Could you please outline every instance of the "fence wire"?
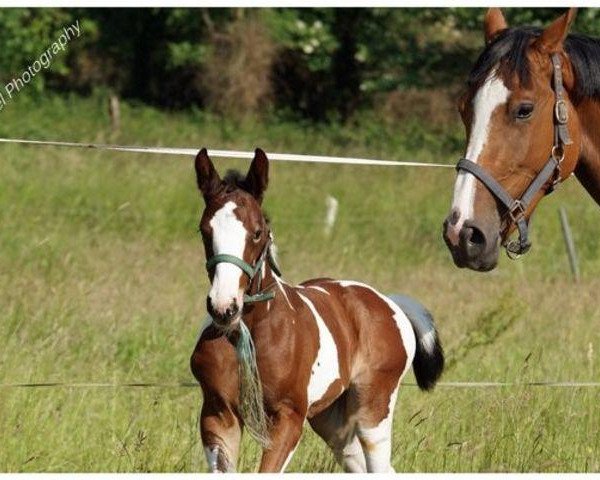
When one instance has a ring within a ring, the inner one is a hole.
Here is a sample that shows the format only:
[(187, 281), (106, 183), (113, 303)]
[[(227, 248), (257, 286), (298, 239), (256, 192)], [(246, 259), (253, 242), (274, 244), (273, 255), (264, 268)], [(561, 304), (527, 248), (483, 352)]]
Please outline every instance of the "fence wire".
[[(200, 384), (192, 382), (136, 382), (114, 383), (92, 382), (38, 382), (34, 383), (8, 383), (0, 384), (0, 389), (72, 388), (93, 389), (143, 389), (147, 388), (170, 389), (175, 389), (198, 388)], [(479, 382), (473, 382), (450, 381), (436, 383), (436, 388), (456, 388), (460, 389), (479, 388), (536, 388), (540, 387), (545, 388), (600, 388), (600, 382), (552, 381), (508, 382), (485, 381)], [(409, 382), (400, 384), (404, 387), (419, 387), (416, 383)]]

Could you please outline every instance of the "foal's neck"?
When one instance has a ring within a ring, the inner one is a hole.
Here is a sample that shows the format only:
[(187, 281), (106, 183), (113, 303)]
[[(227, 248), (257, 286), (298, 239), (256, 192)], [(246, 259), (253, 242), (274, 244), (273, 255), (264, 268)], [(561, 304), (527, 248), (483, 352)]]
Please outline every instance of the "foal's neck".
[(581, 102), (577, 109), (578, 114), (582, 131), (582, 141), (580, 157), (575, 170), (575, 174), (579, 181), (584, 187), (596, 202), (600, 205), (600, 102), (589, 99)]
[(248, 306), (244, 307), (243, 319), (250, 329), (251, 327), (259, 319), (266, 317), (273, 308), (273, 303), (279, 301), (279, 290), (276, 277), (268, 261), (266, 261), (264, 265), (264, 275), (261, 275), (260, 283), (260, 287), (259, 289), (258, 277), (253, 281), (250, 289), (247, 293), (251, 295), (264, 292), (271, 292), (275, 293), (275, 297), (271, 300), (264, 300), (252, 303)]

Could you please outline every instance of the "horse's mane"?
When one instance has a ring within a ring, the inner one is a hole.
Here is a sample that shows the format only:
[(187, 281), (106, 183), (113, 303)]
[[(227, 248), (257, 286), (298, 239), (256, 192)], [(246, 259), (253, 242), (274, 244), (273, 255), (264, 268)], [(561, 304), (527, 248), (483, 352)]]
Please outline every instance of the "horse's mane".
[[(537, 27), (518, 27), (508, 29), (502, 32), (486, 47), (477, 60), (470, 74), (467, 82), (470, 87), (475, 88), (482, 85), (495, 67), (499, 66), (498, 75), (511, 75), (516, 73), (520, 83), (526, 86), (530, 85), (530, 67), (526, 52), (532, 40), (540, 36), (543, 30)], [(565, 41), (565, 50), (573, 66), (576, 80), (573, 95), (573, 101), (579, 101), (585, 98), (600, 99), (600, 40), (581, 34), (570, 34)]]

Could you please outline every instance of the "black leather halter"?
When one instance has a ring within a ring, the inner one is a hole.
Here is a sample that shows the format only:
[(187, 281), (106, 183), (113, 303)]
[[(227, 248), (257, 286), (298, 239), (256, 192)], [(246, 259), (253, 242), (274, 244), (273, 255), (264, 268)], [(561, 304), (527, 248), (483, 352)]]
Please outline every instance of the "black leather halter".
[[(505, 246), (508, 256), (514, 258), (526, 253), (531, 248), (531, 243), (528, 238), (528, 221), (525, 214), (533, 199), (538, 192), (544, 189), (545, 194), (550, 194), (561, 180), (560, 167), (565, 155), (563, 146), (572, 144), (567, 128), (568, 116), (568, 109), (564, 97), (564, 90), (560, 56), (557, 52), (551, 55), (553, 66), (553, 87), (555, 95), (554, 116), (554, 141), (549, 158), (544, 166), (518, 200), (513, 198), (503, 186), (488, 172), (481, 166), (466, 158), (461, 158), (456, 167), (457, 171), (463, 170), (474, 175), (507, 209), (512, 222), (516, 225), (519, 233), (519, 239), (508, 242)], [(552, 177), (553, 179), (551, 185), (545, 186)]]

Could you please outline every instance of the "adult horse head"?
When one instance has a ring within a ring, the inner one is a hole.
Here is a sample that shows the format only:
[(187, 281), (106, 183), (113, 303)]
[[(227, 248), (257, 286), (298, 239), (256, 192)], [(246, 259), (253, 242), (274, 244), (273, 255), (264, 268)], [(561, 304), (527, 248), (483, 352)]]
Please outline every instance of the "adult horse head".
[[(466, 128), (468, 141), (465, 158), (459, 161), (452, 208), (444, 223), (443, 236), (457, 266), (486, 272), (496, 266), (501, 245), (505, 246), (510, 256), (522, 255), (529, 249), (528, 228), (529, 218), (540, 200), (573, 172), (597, 202), (600, 196), (600, 103), (600, 41), (581, 35), (567, 35), (576, 10), (571, 9), (544, 29), (529, 27), (509, 28), (500, 9), (489, 9), (485, 17), (485, 34), (486, 46), (472, 70), (467, 83), (468, 90), (459, 101), (459, 110)], [(509, 241), (509, 235), (518, 229), (519, 240)]]

